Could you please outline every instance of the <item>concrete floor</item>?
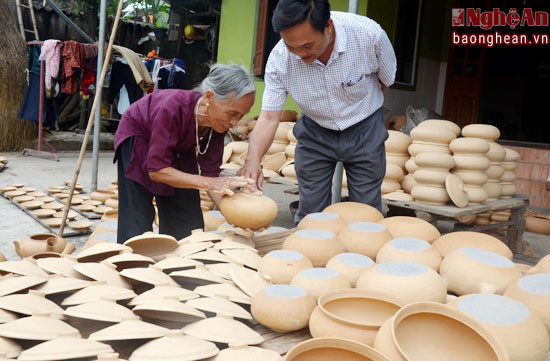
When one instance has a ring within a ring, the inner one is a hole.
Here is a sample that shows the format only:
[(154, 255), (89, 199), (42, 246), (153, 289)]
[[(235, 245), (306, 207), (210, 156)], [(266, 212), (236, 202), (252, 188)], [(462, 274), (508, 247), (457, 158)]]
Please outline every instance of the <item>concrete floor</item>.
[[(0, 186), (13, 182), (24, 183), (28, 186), (43, 190), (49, 186), (62, 184), (66, 180), (72, 180), (78, 157), (78, 152), (59, 153), (59, 162), (32, 156), (22, 156), (18, 153), (0, 153), (10, 161), (7, 166), (0, 174)], [(21, 240), (33, 234), (46, 232), (47, 229), (23, 212), (9, 201), (0, 196), (0, 251), (9, 259), (19, 259), (15, 253), (13, 244), (13, 240)], [(293, 220), (289, 210), (289, 204), (298, 199), (298, 196), (286, 194), (284, 190), (292, 186), (264, 183), (264, 193), (277, 202), (279, 211), (278, 216), (272, 225), (288, 228), (293, 227)], [(98, 189), (106, 188), (109, 183), (116, 180), (116, 165), (112, 164), (113, 152), (100, 152), (99, 164)], [(532, 257), (539, 258), (550, 253), (550, 237), (525, 232), (524, 239)], [(78, 181), (89, 191), (91, 180), (92, 157), (90, 152), (85, 157)], [(87, 240), (87, 236), (67, 237), (79, 250)], [(550, 209), (535, 209), (536, 211), (549, 214)], [(100, 220), (93, 220), (94, 224), (98, 224)]]

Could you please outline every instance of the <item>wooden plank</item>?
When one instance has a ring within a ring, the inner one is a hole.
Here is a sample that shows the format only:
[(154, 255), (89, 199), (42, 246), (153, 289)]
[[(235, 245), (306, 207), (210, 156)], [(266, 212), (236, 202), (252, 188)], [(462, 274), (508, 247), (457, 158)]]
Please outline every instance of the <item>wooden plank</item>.
[[(94, 212), (85, 212), (72, 205), (71, 205), (70, 209), (89, 219), (99, 219), (103, 216)], [(66, 199), (62, 199), (58, 197), (57, 198), (57, 193), (50, 193), (48, 189), (44, 190), (47, 194), (63, 204), (65, 204)]]
[(305, 329), (293, 332), (284, 334), (280, 334), (279, 336), (266, 341), (259, 345), (259, 346), (263, 348), (272, 350), (282, 355), (286, 354), (289, 350), (297, 344), (308, 339), (312, 338), (310, 334), (308, 329)]
[(282, 244), (287, 237), (297, 230), (294, 228), (286, 231), (269, 234), (253, 237), (252, 239), (255, 243), (257, 249), (260, 256), (262, 256), (274, 250), (278, 250), (282, 248)]

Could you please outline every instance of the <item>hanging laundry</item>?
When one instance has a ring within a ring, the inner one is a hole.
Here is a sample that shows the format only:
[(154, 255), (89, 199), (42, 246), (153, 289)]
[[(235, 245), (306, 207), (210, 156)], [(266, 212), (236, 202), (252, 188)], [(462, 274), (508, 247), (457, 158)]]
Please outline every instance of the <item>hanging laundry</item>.
[[(131, 50), (122, 46), (114, 45), (113, 48), (115, 51), (122, 55), (127, 62), (131, 70), (137, 84), (145, 91), (149, 89), (153, 84), (151, 77), (141, 58), (137, 54)], [(128, 89), (129, 93), (130, 95), (130, 89)]]
[(84, 69), (84, 60), (82, 46), (80, 43), (71, 40), (63, 43), (62, 55), (63, 61), (63, 76), (61, 92), (67, 94), (74, 94), (78, 89), (78, 77), (79, 75), (78, 70)]
[(139, 86), (129, 65), (122, 62), (122, 59), (113, 63), (111, 70), (110, 82), (108, 91), (107, 100), (108, 104), (113, 104), (114, 101), (119, 94), (122, 87), (125, 85), (130, 103), (133, 103), (143, 97), (144, 93), (143, 89)]
[(42, 46), (40, 55), (39, 59), (45, 61), (45, 85), (46, 89), (51, 91), (52, 87), (52, 78), (56, 78), (58, 75), (61, 56), (61, 49), (62, 43), (58, 40), (51, 39), (45, 41)]
[(160, 67), (158, 74), (158, 89), (185, 89), (186, 75), (186, 70), (182, 60), (181, 62), (181, 66), (177, 65), (176, 62), (166, 66)]
[(82, 75), (81, 81), (80, 84), (80, 93), (83, 97), (84, 99), (88, 99), (90, 96), (90, 86), (94, 84), (96, 80), (95, 71), (94, 72), (95, 65), (95, 61), (93, 61), (91, 66), (87, 66)]

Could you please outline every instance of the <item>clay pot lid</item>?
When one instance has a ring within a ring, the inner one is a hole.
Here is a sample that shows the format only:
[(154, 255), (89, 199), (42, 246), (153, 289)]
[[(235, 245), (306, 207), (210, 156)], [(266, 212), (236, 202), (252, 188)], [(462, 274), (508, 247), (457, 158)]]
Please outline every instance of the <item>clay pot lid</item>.
[(43, 197), (38, 197), (34, 199), (37, 201), (41, 201), (45, 203), (47, 203), (51, 202), (55, 200), (55, 198), (48, 196), (41, 196)]
[(230, 344), (238, 344), (255, 345), (264, 342), (264, 338), (259, 334), (241, 322), (235, 320), (228, 316), (219, 315), (215, 317), (209, 318), (184, 326), (182, 330), (186, 334), (198, 337), (208, 341)]
[(20, 318), (16, 320), (0, 325), (0, 336), (18, 339), (44, 341), (53, 340), (62, 337), (80, 337), (80, 333), (77, 329), (58, 319), (50, 317), (48, 314), (37, 314), (32, 316)]
[(60, 258), (43, 258), (36, 260), (38, 266), (44, 270), (50, 273), (55, 274), (61, 274), (66, 277), (83, 279), (87, 278), (72, 268), (77, 264), (76, 259), (70, 256), (65, 256)]
[(62, 223), (62, 219), (60, 218), (49, 218), (44, 221), (47, 225), (53, 228), (57, 228), (60, 227), (61, 223)]
[(172, 257), (168, 257), (161, 261), (156, 263), (155, 266), (160, 269), (164, 271), (171, 270), (178, 270), (194, 268), (197, 266), (204, 265), (200, 262), (195, 260), (174, 256), (170, 256)]
[(243, 267), (234, 267), (230, 272), (231, 278), (239, 288), (251, 297), (255, 297), (257, 293), (264, 289), (266, 287), (270, 285), (271, 283), (266, 277), (261, 275), (259, 272)]
[(27, 193), (27, 195), (35, 197), (45, 197), (47, 194), (43, 192), (39, 191), (35, 191)]
[(57, 339), (38, 344), (38, 345), (23, 351), (17, 360), (31, 361), (48, 360), (64, 360), (76, 358), (94, 357), (100, 354), (113, 352), (111, 346), (87, 339), (72, 337), (63, 337)]
[(202, 285), (216, 283), (226, 283), (226, 280), (211, 272), (203, 265), (199, 265), (192, 269), (172, 272), (171, 271), (170, 276), (179, 280), (184, 283), (191, 283), (197, 285)]
[(501, 268), (516, 268), (513, 262), (507, 258), (497, 253), (478, 248), (465, 247), (458, 250), (455, 252), (460, 252), (467, 257), (471, 259), (480, 263), (494, 267)]
[(182, 288), (166, 284), (161, 284), (163, 285), (158, 285), (151, 289), (135, 297), (130, 301), (128, 303), (129, 306), (133, 306), (150, 303), (157, 300), (161, 300), (167, 298), (174, 298), (180, 301), (185, 301), (197, 298), (199, 297), (199, 295), (189, 290)]
[(91, 282), (84, 280), (74, 278), (66, 277), (60, 274), (49, 275), (47, 282), (35, 288), (36, 291), (41, 292), (47, 295), (67, 292), (74, 291), (84, 288), (90, 285)]
[(25, 276), (34, 276), (47, 278), (48, 274), (41, 269), (36, 263), (36, 260), (30, 258), (26, 258), (19, 261), (6, 261), (0, 262), (0, 272), (8, 273), (12, 273)]
[(399, 237), (401, 238), (396, 238), (387, 243), (388, 245), (395, 249), (402, 250), (410, 252), (421, 252), (431, 247), (430, 243), (424, 240), (418, 238), (412, 237)]
[(212, 262), (217, 263), (215, 262), (220, 262), (231, 263), (232, 259), (225, 255), (215, 250), (212, 250), (208, 249), (208, 250), (196, 253), (186, 256), (186, 258), (193, 259), (201, 261), (205, 263)]
[(56, 211), (52, 209), (37, 209), (33, 211), (33, 214), (39, 218), (46, 218), (52, 216), (56, 213)]
[(192, 230), (191, 235), (182, 239), (177, 243), (181, 244), (197, 242), (215, 242), (223, 240), (221, 235), (209, 232), (205, 232), (201, 229), (195, 229), (197, 230)]
[(29, 201), (21, 203), (22, 206), (26, 208), (31, 210), (39, 208), (44, 204), (44, 202), (35, 200), (30, 200), (32, 201)]
[(209, 285), (199, 286), (195, 288), (194, 292), (202, 296), (209, 297), (223, 296), (227, 297), (230, 301), (239, 303), (244, 304), (251, 305), (252, 301), (252, 298), (244, 293), (239, 289), (237, 287), (230, 284), (225, 283), (223, 284), (213, 284)]
[(546, 296), (550, 296), (550, 273), (539, 273), (521, 277), (517, 282), (519, 288), (528, 293)]
[(126, 361), (128, 360), (121, 359), (119, 358), (119, 354), (114, 352), (112, 353), (106, 353), (100, 354), (96, 357), (98, 358), (91, 361)]
[(116, 271), (116, 266), (108, 262), (103, 261), (100, 263), (79, 263), (73, 266), (74, 269), (82, 274), (87, 277), (97, 281), (105, 281), (109, 285), (130, 289), (133, 287)]
[(317, 360), (315, 356), (322, 351), (329, 352), (332, 357), (324, 359), (321, 355), (319, 360), (354, 360), (377, 361), (388, 361), (388, 359), (375, 349), (365, 344), (355, 341), (347, 339), (334, 337), (321, 337), (307, 340), (300, 343), (291, 348), (287, 353), (285, 357), (285, 361), (304, 360)]
[(82, 204), (78, 206), (77, 205), (77, 209), (84, 212), (92, 212), (94, 211), (96, 207), (92, 205), (86, 204)]
[(291, 250), (273, 250), (275, 251), (271, 251), (267, 254), (268, 256), (281, 261), (297, 261), (301, 260), (306, 257), (301, 253), (297, 251)]
[(81, 204), (86, 205), (87, 205), (95, 207), (100, 205), (104, 203), (100, 202), (102, 201), (94, 200), (89, 199), (91, 200), (86, 200)]
[(95, 301), (66, 308), (64, 315), (68, 316), (98, 321), (118, 323), (125, 319), (131, 318), (135, 316), (132, 311), (110, 299), (102, 299)]
[(31, 290), (26, 294), (13, 294), (0, 297), (0, 308), (14, 312), (27, 315), (31, 315), (39, 313), (44, 314), (50, 314), (62, 317), (64, 310), (52, 301), (46, 298), (44, 293), (32, 290)]
[(458, 309), (472, 316), (482, 323), (487, 324), (501, 326), (522, 324), (530, 317), (530, 310), (522, 303), (513, 299), (499, 295), (493, 294), (471, 294), (460, 297), (456, 300), (456, 305)]
[(120, 287), (108, 285), (103, 281), (97, 281), (99, 282), (94, 282), (89, 286), (74, 293), (63, 300), (61, 304), (64, 306), (70, 306), (93, 302), (103, 299), (124, 300), (136, 297), (136, 294), (131, 290)]
[(241, 319), (252, 320), (252, 316), (247, 310), (223, 297), (217, 296), (215, 297), (204, 297), (192, 299), (187, 301), (186, 304), (202, 311), (214, 314), (223, 314), (231, 316), (237, 318)]
[(448, 174), (445, 180), (445, 186), (448, 193), (452, 201), (457, 207), (462, 208), (467, 206), (469, 201), (467, 192), (466, 192), (463, 181), (457, 176), (453, 174)]
[(44, 204), (42, 207), (42, 209), (49, 209), (57, 211), (64, 208), (64, 206), (63, 204), (59, 202), (54, 201)]
[(21, 195), (23, 196), (18, 196), (13, 198), (16, 202), (21, 203), (32, 201), (36, 198), (31, 196), (25, 195)]
[(14, 358), (18, 357), (21, 353), (23, 349), (22, 348), (19, 344), (12, 340), (8, 338), (5, 338), (0, 336), (0, 350), (1, 350), (0, 354), (1, 354), (7, 358)]
[(178, 246), (178, 242), (174, 237), (167, 235), (162, 235), (146, 232), (145, 234), (133, 237), (124, 242), (124, 245), (131, 247), (134, 251), (136, 253), (151, 257), (156, 260), (161, 260), (158, 257), (175, 250)]
[(229, 348), (223, 350), (215, 357), (208, 361), (233, 361), (250, 360), (273, 361), (281, 361), (282, 359), (280, 355), (277, 352), (259, 347), (242, 345), (229, 345)]
[(73, 221), (68, 224), (71, 228), (72, 228), (76, 230), (85, 230), (90, 228), (93, 224), (92, 222), (88, 221)]
[(52, 185), (48, 186), (48, 189), (56, 189), (61, 190), (68, 189), (64, 186), (60, 185)]
[(251, 237), (255, 234), (254, 233), (253, 231), (248, 231), (242, 228), (238, 227), (236, 227), (226, 222), (224, 223), (218, 227), (218, 231), (229, 232), (233, 232), (244, 237)]
[(213, 273), (227, 280), (231, 281), (230, 271), (234, 268), (236, 267), (240, 267), (244, 266), (239, 264), (233, 263), (215, 263), (211, 264), (205, 265), (206, 268)]
[(165, 257), (186, 257), (190, 255), (204, 251), (214, 246), (214, 243), (210, 242), (198, 242), (192, 243), (181, 244), (173, 251), (165, 255)]
[(4, 192), (4, 196), (5, 195), (10, 198), (12, 198), (22, 196), (26, 194), (26, 192), (25, 191), (17, 190), (11, 190), (13, 191), (8, 191)]
[(382, 198), (390, 200), (407, 202), (414, 201), (414, 199), (411, 195), (406, 193), (402, 190), (398, 190), (393, 192), (389, 193), (383, 195)]
[[(132, 253), (122, 253), (109, 257), (104, 261), (119, 266), (117, 265), (121, 264), (142, 263), (155, 264), (155, 262), (152, 258), (138, 254)], [(105, 241), (100, 243), (106, 243)], [(107, 232), (110, 233), (112, 232)]]
[(258, 255), (256, 250), (244, 249), (223, 249), (221, 252), (230, 258), (234, 262), (238, 263), (257, 270), (259, 266), (261, 260), (261, 256)]
[(270, 169), (262, 169), (262, 173), (265, 179), (266, 178), (277, 177), (280, 175), (277, 172)]
[(250, 245), (235, 241), (229, 238), (225, 238), (220, 242), (216, 243), (213, 248), (216, 250), (233, 249), (248, 250), (258, 254), (258, 250), (250, 246)]
[(156, 338), (164, 336), (169, 332), (169, 329), (142, 321), (138, 316), (134, 316), (133, 318), (125, 319), (118, 323), (90, 334), (89, 339), (99, 341), (116, 341), (131, 340)]
[(396, 277), (411, 277), (421, 275), (431, 270), (426, 266), (422, 264), (414, 262), (406, 261), (390, 261), (375, 265), (374, 268), (377, 272), (388, 275)]
[(117, 243), (101, 242), (92, 246), (81, 251), (76, 257), (79, 262), (98, 262), (110, 257), (118, 254), (122, 252), (132, 252), (132, 248)]
[[(78, 213), (74, 211), (70, 210), (69, 211), (67, 217), (67, 219), (71, 220), (77, 217), (78, 215)], [(59, 212), (54, 213), (53, 217), (58, 218), (62, 218), (64, 213), (63, 211), (59, 211)]]
[[(18, 319), (18, 315), (15, 313), (6, 310), (0, 309), (0, 324), (2, 324)], [(0, 349), (1, 351), (1, 347)]]
[(195, 322), (200, 320), (206, 318), (205, 314), (190, 305), (181, 302), (175, 297), (171, 298), (170, 297), (159, 300), (157, 300), (135, 306), (132, 311), (137, 314), (143, 317), (168, 321), (187, 323)]
[(342, 264), (349, 267), (355, 267), (360, 268), (369, 267), (375, 263), (371, 258), (362, 254), (354, 253), (342, 253), (332, 257), (337, 260)]
[(499, 129), (493, 125), (485, 124), (471, 124), (462, 128), (462, 135), (465, 137), (478, 138), (493, 141), (499, 138), (501, 134)]
[(0, 187), (0, 192), (3, 193), (12, 191), (16, 191), (17, 189), (17, 187), (9, 186), (3, 186), (5, 187)]
[(138, 282), (154, 285), (158, 285), (169, 284), (176, 287), (179, 287), (179, 284), (173, 280), (170, 276), (166, 275), (162, 270), (152, 265), (147, 268), (131, 268), (123, 270), (119, 273), (124, 277)]
[(212, 231), (212, 233), (221, 234), (223, 237), (222, 241), (225, 240), (230, 240), (234, 242), (240, 243), (249, 247), (254, 248), (256, 247), (255, 241), (252, 239), (248, 237), (240, 235), (234, 232), (230, 231), (224, 232), (226, 231)]
[(106, 212), (113, 210), (114, 210), (114, 208), (106, 206), (103, 206), (99, 205), (101, 206), (96, 206), (93, 211), (94, 213), (102, 215)]
[(164, 360), (168, 361), (191, 360), (202, 360), (216, 355), (219, 351), (215, 344), (194, 336), (184, 335), (181, 330), (170, 330), (166, 336), (153, 340), (137, 348), (130, 357), (132, 361), (139, 361)]
[(47, 277), (27, 276), (16, 276), (12, 274), (9, 274), (4, 276), (0, 277), (0, 296), (9, 295), (35, 286), (43, 283), (47, 281)]

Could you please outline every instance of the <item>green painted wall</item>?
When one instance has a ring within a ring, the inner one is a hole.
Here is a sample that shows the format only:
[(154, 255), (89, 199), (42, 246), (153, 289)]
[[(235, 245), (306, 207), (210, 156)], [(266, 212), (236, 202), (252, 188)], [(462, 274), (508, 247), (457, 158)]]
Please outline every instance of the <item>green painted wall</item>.
[(369, 0), (367, 14), (368, 17), (378, 22), (388, 35), (389, 39), (393, 44), (396, 31), (396, 21), (398, 9), (398, 0)]

